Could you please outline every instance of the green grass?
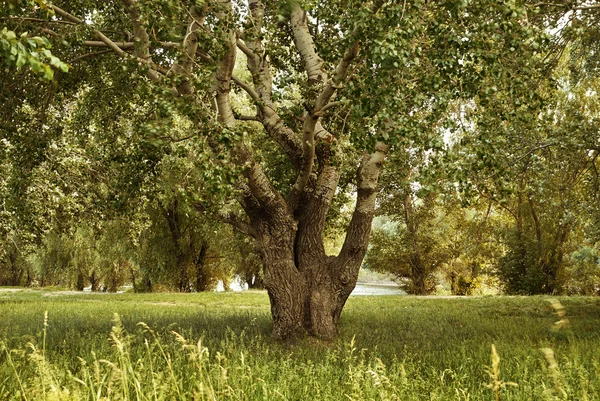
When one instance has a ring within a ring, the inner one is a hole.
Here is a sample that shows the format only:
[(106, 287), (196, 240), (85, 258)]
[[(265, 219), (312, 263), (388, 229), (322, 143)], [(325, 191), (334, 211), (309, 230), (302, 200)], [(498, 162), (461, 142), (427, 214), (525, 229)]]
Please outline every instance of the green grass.
[[(565, 309), (569, 325), (559, 328), (553, 324), (560, 319), (547, 297), (485, 297), (479, 298), (351, 297), (343, 314), (338, 340), (326, 343), (309, 338), (282, 345), (269, 337), (270, 321), (268, 298), (264, 292), (190, 294), (77, 294), (35, 291), (0, 292), (0, 349), (0, 400), (391, 400), (600, 400), (600, 298), (558, 297)], [(492, 343), (501, 360), (492, 362)], [(45, 310), (48, 314), (47, 328), (44, 324)]]

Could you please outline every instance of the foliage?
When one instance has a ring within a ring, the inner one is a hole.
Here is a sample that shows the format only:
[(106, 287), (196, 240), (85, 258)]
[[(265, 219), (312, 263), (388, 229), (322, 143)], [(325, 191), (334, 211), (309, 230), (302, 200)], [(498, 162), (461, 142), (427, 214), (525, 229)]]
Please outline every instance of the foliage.
[(565, 292), (571, 294), (598, 295), (600, 290), (600, 257), (597, 249), (589, 246), (583, 246), (571, 254), (572, 261), (565, 273), (568, 276), (564, 278), (565, 286)]
[(41, 75), (46, 80), (52, 80), (54, 77), (54, 69), (64, 72), (68, 72), (69, 66), (51, 53), (51, 46), (50, 42), (47, 38), (38, 36), (29, 36), (27, 32), (18, 35), (13, 31), (3, 28), (0, 32), (0, 61), (9, 66), (15, 66), (17, 70), (26, 65), (35, 73)]

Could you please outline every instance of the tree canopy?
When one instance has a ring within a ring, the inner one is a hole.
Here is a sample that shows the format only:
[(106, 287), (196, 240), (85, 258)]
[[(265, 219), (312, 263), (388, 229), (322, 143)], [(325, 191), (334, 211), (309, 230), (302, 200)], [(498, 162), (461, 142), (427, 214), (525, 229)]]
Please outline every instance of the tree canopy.
[[(58, 253), (45, 263), (57, 241), (71, 241), (68, 266), (92, 266), (90, 249), (106, 254), (116, 271), (140, 288), (176, 275), (169, 285), (182, 291), (211, 287), (205, 273), (212, 268), (214, 278), (225, 277), (230, 270), (210, 266), (207, 256), (254, 268), (238, 270), (263, 283), (271, 298), (274, 337), (286, 338), (303, 331), (326, 339), (334, 336), (344, 304), (354, 288), (369, 242), (375, 211), (400, 224), (384, 233), (377, 233), (366, 264), (410, 280), (413, 293), (434, 291), (436, 273), (444, 269), (455, 293), (469, 293), (481, 274), (500, 277), (507, 291), (522, 293), (567, 291), (564, 278), (592, 259), (598, 238), (598, 138), (596, 100), (595, 4), (449, 0), (443, 1), (208, 1), (136, 0), (48, 2), (10, 0), (0, 13), (0, 56), (7, 67), (0, 79), (3, 107), (0, 112), (1, 230), (8, 265), (25, 277), (12, 255), (38, 255), (38, 266), (62, 265)], [(96, 281), (100, 269), (75, 269), (72, 283)], [(223, 222), (253, 241), (252, 245), (221, 227)], [(331, 235), (341, 237), (337, 251), (325, 245)], [(245, 257), (255, 251), (261, 263)]]

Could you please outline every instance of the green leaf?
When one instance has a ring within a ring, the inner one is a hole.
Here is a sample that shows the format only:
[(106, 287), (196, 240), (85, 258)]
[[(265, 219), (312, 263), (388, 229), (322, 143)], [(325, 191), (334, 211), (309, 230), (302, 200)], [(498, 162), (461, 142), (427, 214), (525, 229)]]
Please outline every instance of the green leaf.
[(18, 53), (17, 59), (16, 62), (16, 68), (19, 69), (24, 66), (27, 62), (27, 58), (25, 54), (21, 53)]

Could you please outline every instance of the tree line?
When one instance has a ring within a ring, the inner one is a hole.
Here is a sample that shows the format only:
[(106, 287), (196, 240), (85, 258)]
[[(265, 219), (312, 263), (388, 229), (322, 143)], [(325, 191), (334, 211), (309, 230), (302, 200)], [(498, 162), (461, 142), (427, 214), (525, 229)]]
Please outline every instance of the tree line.
[(304, 332), (323, 338), (333, 337), (346, 300), (356, 284), (361, 266), (394, 273), (410, 293), (427, 294), (442, 282), (456, 295), (495, 286), (509, 293), (596, 293), (598, 289), (598, 154), (600, 146), (597, 124), (597, 20), (600, 8), (595, 2), (463, 1), (229, 1), (128, 0), (59, 2), (8, 0), (0, 12), (0, 56), (6, 72), (1, 75), (0, 148), (1, 283), (86, 286), (111, 290), (128, 281), (136, 289), (205, 290), (237, 273), (251, 284), (264, 285), (270, 296), (274, 337), (285, 338)]

